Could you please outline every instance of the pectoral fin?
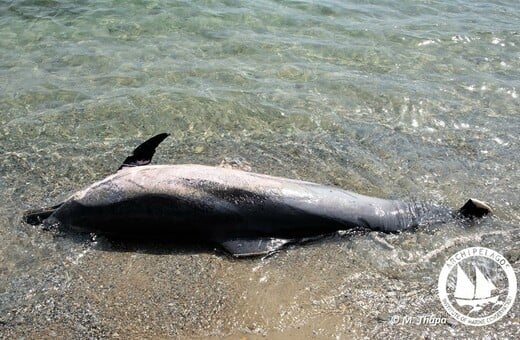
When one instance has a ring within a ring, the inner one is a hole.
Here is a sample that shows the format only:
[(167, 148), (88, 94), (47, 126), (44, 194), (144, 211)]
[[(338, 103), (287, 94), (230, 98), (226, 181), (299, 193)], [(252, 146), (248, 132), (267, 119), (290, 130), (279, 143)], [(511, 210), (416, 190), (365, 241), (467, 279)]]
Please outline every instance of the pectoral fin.
[(270, 254), (278, 250), (292, 241), (287, 239), (269, 238), (256, 238), (254, 239), (235, 239), (223, 241), (220, 242), (221, 246), (227, 251), (231, 254), (236, 257), (241, 257), (254, 256), (265, 255)]

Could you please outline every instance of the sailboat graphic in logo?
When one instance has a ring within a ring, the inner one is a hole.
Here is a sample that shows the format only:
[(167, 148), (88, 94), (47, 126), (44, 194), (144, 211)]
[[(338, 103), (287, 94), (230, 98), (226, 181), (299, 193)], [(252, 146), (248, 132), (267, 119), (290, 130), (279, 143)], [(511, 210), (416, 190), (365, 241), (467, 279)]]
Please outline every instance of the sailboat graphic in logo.
[(459, 265), (457, 265), (457, 271), (456, 284), (454, 296), (458, 305), (462, 307), (465, 306), (470, 306), (474, 308), (469, 313), (481, 310), (486, 305), (490, 303), (497, 304), (499, 296), (492, 296), (492, 291), (497, 289), (493, 283), (482, 274), (478, 267), (474, 266), (475, 270), (475, 283), (474, 285)]

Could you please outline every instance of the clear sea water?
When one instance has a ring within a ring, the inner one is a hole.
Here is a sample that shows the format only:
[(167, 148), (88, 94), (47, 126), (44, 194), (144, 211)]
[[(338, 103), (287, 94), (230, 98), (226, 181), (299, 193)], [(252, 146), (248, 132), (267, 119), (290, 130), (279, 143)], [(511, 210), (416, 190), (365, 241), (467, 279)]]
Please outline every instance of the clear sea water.
[[(33, 338), (122, 337), (339, 338), (366, 337), (512, 337), (520, 331), (518, 301), (505, 318), (490, 326), (475, 328), (450, 321), (443, 325), (391, 325), (392, 315), (448, 317), (437, 296), (437, 278), (445, 259), (467, 246), (485, 246), (501, 252), (510, 262), (518, 276), (520, 269), (520, 146), (520, 1), (273, 1), (128, 1), (0, 0), (0, 250), (0, 335)], [(254, 171), (330, 184), (378, 197), (409, 198), (459, 207), (469, 196), (485, 200), (495, 208), (494, 216), (469, 225), (454, 221), (440, 227), (399, 234), (364, 233), (290, 249), (265, 259), (236, 261), (216, 252), (141, 248), (135, 244), (124, 251), (104, 239), (75, 241), (20, 222), (23, 210), (54, 204), (71, 193), (113, 172), (136, 145), (159, 131), (173, 134), (157, 152), (154, 163), (196, 163), (217, 165), (226, 157), (240, 157), (251, 163)]]

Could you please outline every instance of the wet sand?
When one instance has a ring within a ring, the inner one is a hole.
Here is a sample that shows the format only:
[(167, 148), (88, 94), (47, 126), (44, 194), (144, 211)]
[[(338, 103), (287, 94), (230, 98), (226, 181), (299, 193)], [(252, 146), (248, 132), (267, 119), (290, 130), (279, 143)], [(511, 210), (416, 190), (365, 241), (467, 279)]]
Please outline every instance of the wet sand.
[[(421, 246), (421, 242), (434, 240), (434, 233), (419, 232), (394, 235), (375, 233), (357, 233), (300, 246), (294, 246), (266, 258), (233, 259), (219, 251), (201, 247), (181, 250), (121, 245), (102, 238), (69, 244), (67, 254), (60, 262), (42, 261), (38, 275), (20, 273), (2, 294), (10, 296), (8, 309), (4, 304), (1, 320), (2, 334), (5, 338), (21, 337), (30, 338), (205, 338), (333, 338), (338, 339), (383, 337), (388, 338), (509, 337), (519, 330), (519, 303), (515, 304), (506, 317), (493, 325), (481, 328), (465, 326), (448, 317), (437, 296), (437, 279), (440, 267), (459, 241), (444, 250), (431, 246)], [(405, 317), (429, 316), (447, 319), (447, 323), (439, 325), (394, 324), (394, 316)], [(513, 238), (512, 244), (518, 244), (518, 235), (505, 232), (467, 236), (469, 243), (482, 242), (489, 238)], [(515, 246), (501, 250), (518, 274), (520, 267), (520, 254)], [(44, 234), (39, 236), (56, 243), (71, 241)], [(61, 249), (48, 249), (50, 253)], [(490, 222), (483, 222), (482, 229)]]

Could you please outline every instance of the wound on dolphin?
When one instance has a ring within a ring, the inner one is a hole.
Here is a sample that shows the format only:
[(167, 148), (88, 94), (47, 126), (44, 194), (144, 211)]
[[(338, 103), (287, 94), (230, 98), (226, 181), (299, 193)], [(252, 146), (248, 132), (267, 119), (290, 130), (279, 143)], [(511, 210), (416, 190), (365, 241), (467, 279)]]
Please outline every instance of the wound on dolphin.
[(62, 202), (49, 208), (27, 211), (23, 218), (26, 223), (111, 235), (154, 235), (216, 243), (232, 255), (238, 257), (269, 254), (278, 250), (287, 244), (300, 242), (355, 228), (362, 228), (384, 232), (396, 232), (413, 228), (420, 225), (445, 222), (458, 218), (480, 218), (492, 212), (488, 204), (475, 199), (469, 199), (460, 210), (454, 210), (440, 206), (370, 197), (331, 186), (226, 168), (191, 164), (175, 165), (149, 165), (157, 147), (169, 134), (163, 133), (151, 138), (140, 145), (125, 160), (117, 172), (75, 193)]

